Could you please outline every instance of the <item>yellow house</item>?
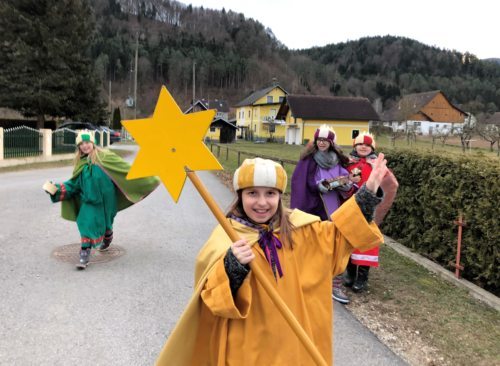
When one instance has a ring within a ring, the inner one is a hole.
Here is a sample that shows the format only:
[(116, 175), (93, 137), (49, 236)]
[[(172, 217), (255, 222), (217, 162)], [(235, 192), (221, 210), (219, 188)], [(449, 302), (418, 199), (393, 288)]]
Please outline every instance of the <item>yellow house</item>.
[(284, 122), (276, 123), (275, 118), (282, 102), (288, 93), (275, 81), (272, 86), (254, 92), (234, 106), (236, 109), (236, 124), (240, 129), (240, 138), (252, 140), (261, 140), (273, 137), (283, 139), (285, 136)]
[(309, 95), (288, 95), (283, 102), (275, 119), (283, 124), (285, 132), (285, 143), (292, 144), (303, 144), (312, 139), (315, 131), (321, 124), (326, 124), (332, 127), (336, 133), (336, 141), (338, 145), (351, 146), (354, 138), (360, 133), (364, 131), (369, 131), (369, 121), (378, 121), (380, 118), (367, 98), (352, 97), (315, 96)]

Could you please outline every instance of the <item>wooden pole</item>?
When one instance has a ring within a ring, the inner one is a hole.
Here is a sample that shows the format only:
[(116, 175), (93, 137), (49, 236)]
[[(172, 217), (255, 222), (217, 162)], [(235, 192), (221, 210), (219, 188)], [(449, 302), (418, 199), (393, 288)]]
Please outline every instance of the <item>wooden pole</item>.
[(461, 212), (460, 211), (458, 220), (453, 221), (458, 227), (458, 235), (457, 246), (456, 261), (454, 265), (455, 269), (455, 276), (456, 278), (460, 278), (460, 270), (462, 270), (465, 268), (460, 264), (461, 252), (462, 230), (462, 228), (467, 225), (466, 224), (464, 220), (463, 222), (463, 216)]
[(137, 31), (136, 34), (136, 42), (135, 57), (134, 78), (134, 119), (137, 119), (137, 86), (138, 66), (138, 51), (139, 35), (139, 31)]
[[(317, 365), (327, 365), (322, 356), (300, 324), (266, 278), (260, 268), (254, 265), (250, 261), (250, 267), (253, 273), (280, 312), (314, 360)], [(229, 222), (222, 211), (199, 179), (195, 172), (186, 168), (187, 175), (202, 197), (218, 221), (232, 241), (234, 242), (240, 239), (238, 235)]]

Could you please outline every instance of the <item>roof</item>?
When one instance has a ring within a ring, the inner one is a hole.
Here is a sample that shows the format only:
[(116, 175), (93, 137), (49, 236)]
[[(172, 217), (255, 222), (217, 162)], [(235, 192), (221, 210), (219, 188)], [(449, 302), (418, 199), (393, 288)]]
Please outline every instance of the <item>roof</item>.
[(275, 84), (270, 86), (263, 89), (261, 89), (252, 93), (244, 99), (235, 105), (235, 107), (239, 107), (252, 105), (258, 100), (267, 94), (272, 90), (275, 88), (280, 88), (285, 94), (289, 94), (278, 84)]
[(466, 113), (450, 102), (444, 93), (439, 90), (435, 90), (433, 91), (410, 94), (404, 96), (391, 108), (383, 112), (381, 116), (383, 121), (394, 121), (406, 119), (415, 114), (420, 113), (424, 114), (429, 120), (433, 120), (431, 118), (421, 111), (427, 104), (439, 94), (442, 94), (451, 106), (456, 109), (465, 114)]
[[(215, 109), (219, 112), (229, 112), (229, 107), (226, 101), (217, 99), (209, 100), (202, 98), (203, 99), (198, 99), (194, 104), (194, 106), (198, 105), (203, 109), (206, 110), (211, 109)], [(193, 106), (191, 106), (183, 113), (190, 113), (193, 108)]]
[(279, 110), (278, 116), (285, 116), (289, 107), (293, 116), (297, 118), (308, 119), (316, 119), (369, 120), (380, 120), (379, 116), (367, 98), (357, 97), (314, 96), (312, 95), (288, 95)]
[(222, 118), (218, 118), (213, 120), (210, 126), (213, 127), (225, 127), (223, 126), (229, 127), (235, 129), (235, 130), (239, 128), (239, 127), (236, 126), (236, 119), (233, 119), (229, 121), (226, 121), (226, 120)]
[(495, 113), (491, 115), (486, 117), (483, 122), (485, 124), (490, 124), (500, 126), (500, 112), (495, 112)]
[(37, 116), (31, 117), (26, 117), (20, 112), (16, 110), (8, 108), (1, 107), (0, 110), (0, 119), (22, 120), (37, 120)]

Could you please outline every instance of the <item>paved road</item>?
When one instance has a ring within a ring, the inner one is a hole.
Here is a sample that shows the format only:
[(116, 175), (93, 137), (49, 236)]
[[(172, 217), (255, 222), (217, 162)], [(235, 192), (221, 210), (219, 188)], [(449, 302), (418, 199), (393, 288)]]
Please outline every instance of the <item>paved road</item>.
[[(52, 251), (61, 246), (80, 242), (76, 225), (59, 217), (60, 204), (52, 204), (40, 187), (46, 179), (61, 181), (70, 177), (71, 168), (64, 168), (32, 170), (0, 174), (0, 317), (0, 365), (38, 366), (75, 365), (152, 365), (167, 336), (178, 318), (192, 291), (194, 257), (216, 224), (215, 220), (191, 184), (187, 182), (178, 204), (174, 204), (163, 185), (142, 202), (117, 214), (114, 243), (125, 249), (125, 255), (107, 263), (91, 265), (84, 271), (77, 271), (72, 263), (61, 262), (51, 256)], [(382, 344), (347, 311), (340, 305), (335, 305), (335, 365), (405, 365), (402, 361)], [(212, 173), (200, 172), (200, 177), (221, 207), (226, 208), (232, 199), (231, 194)]]

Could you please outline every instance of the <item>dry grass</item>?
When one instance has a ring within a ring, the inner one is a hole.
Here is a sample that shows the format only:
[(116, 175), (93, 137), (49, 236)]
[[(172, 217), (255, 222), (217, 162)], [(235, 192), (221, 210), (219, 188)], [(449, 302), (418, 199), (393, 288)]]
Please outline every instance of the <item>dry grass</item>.
[(368, 291), (360, 294), (350, 293), (352, 301), (348, 308), (369, 328), (390, 347), (413, 365), (500, 365), (500, 313), (470, 296), (466, 291), (458, 288), (388, 247), (381, 247), (381, 267), (371, 270)]

